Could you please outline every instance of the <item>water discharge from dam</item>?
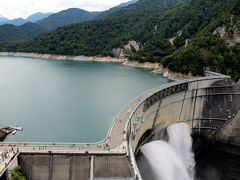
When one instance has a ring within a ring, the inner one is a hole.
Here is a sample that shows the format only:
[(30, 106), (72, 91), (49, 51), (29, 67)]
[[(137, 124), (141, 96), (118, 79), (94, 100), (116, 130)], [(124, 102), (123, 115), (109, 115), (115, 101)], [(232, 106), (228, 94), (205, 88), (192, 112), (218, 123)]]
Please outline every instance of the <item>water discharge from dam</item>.
[[(146, 163), (148, 167), (148, 175), (144, 175), (147, 172), (142, 172), (144, 180), (177, 180), (175, 179), (182, 180), (193, 180), (195, 175), (194, 170), (195, 164), (194, 155), (192, 151), (192, 140), (189, 127), (187, 124), (182, 123), (180, 124), (176, 124), (169, 126), (167, 130), (169, 138), (168, 142), (164, 141), (153, 141), (141, 147), (141, 152), (143, 153)], [(144, 166), (142, 160), (141, 164), (143, 164), (139, 166)], [(151, 178), (149, 175), (151, 173)]]

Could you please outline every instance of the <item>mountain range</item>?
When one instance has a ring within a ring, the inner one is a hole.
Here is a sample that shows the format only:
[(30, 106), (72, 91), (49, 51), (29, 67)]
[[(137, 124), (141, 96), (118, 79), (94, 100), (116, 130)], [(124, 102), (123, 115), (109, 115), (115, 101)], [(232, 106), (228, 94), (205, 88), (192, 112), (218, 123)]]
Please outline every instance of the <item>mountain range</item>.
[[(0, 41), (9, 41), (24, 40), (32, 38), (38, 35), (68, 24), (86, 21), (93, 19), (93, 18), (100, 13), (96, 12), (88, 12), (84, 10), (75, 8), (71, 8), (71, 9), (64, 10), (54, 14), (47, 13), (49, 14), (39, 13), (37, 13), (30, 16), (25, 20), (21, 18), (15, 19), (4, 23), (2, 22), (3, 25), (0, 26)], [(28, 26), (28, 29), (24, 28)]]
[(233, 79), (237, 81), (240, 77), (240, 0), (140, 0), (132, 4), (105, 12), (97, 14), (91, 19), (84, 22), (67, 25), (56, 29), (38, 36), (30, 40), (22, 42), (4, 42), (0, 43), (0, 51), (29, 52), (72, 55), (103, 56), (107, 56), (126, 57), (130, 60), (135, 60), (141, 62), (159, 62), (165, 67), (173, 71), (185, 74), (202, 75), (204, 66), (221, 73), (231, 75)]
[[(4, 41), (23, 40), (30, 39), (38, 35), (55, 29), (69, 24), (82, 22), (103, 17), (101, 14), (108, 14), (114, 12), (120, 8), (128, 6), (138, 1), (139, 0), (132, 0), (126, 3), (123, 3), (107, 11), (103, 12), (90, 12), (80, 9), (76, 8), (72, 8), (55, 13), (43, 13), (39, 12), (32, 15), (25, 19), (21, 18), (10, 20), (2, 16), (0, 16), (0, 25), (3, 24), (0, 27), (0, 41)], [(23, 26), (26, 22), (27, 23), (27, 27), (30, 28), (27, 32), (23, 31)], [(15, 28), (14, 26), (10, 26), (7, 24), (15, 25)], [(28, 22), (34, 23), (34, 25), (29, 23)]]
[(0, 39), (3, 41), (13, 41), (26, 40), (30, 38), (28, 37), (33, 37), (37, 35), (41, 34), (45, 32), (39, 25), (32, 23), (29, 22), (22, 25), (18, 26), (16, 26), (11, 24), (7, 24), (0, 26)]
[[(71, 8), (66, 10), (65, 10), (55, 13), (46, 13), (38, 12), (31, 15), (25, 19), (23, 18), (16, 18), (11, 20), (5, 17), (0, 15), (0, 25), (9, 24), (15, 25), (16, 26), (20, 26), (28, 22), (34, 23), (38, 21), (40, 21), (38, 23), (43, 28), (47, 30), (51, 30), (64, 25), (73, 23), (80, 22), (92, 19), (95, 16), (104, 12), (89, 12), (81, 9), (75, 8)], [(111, 9), (117, 9), (119, 8), (128, 6), (137, 2), (139, 0), (131, 0), (129, 1), (121, 4)], [(47, 19), (44, 18), (49, 18)]]
[(8, 20), (10, 20), (5, 17), (1, 15), (0, 16), (0, 23), (8, 21)]
[(34, 23), (38, 21), (48, 17), (53, 14), (55, 13), (45, 13), (39, 12), (37, 13), (36, 13), (32, 15), (31, 15), (26, 19), (25, 20), (25, 21)]
[(13, 19), (11, 20), (2, 16), (0, 16), (0, 25), (9, 24), (15, 25), (16, 26), (20, 26), (28, 22), (30, 22), (34, 23), (42, 19), (46, 18), (52, 14), (53, 13), (43, 13), (40, 12), (33, 14), (26, 18), (27, 19), (19, 18)]
[(57, 13), (53, 14), (48, 17), (38, 21), (35, 23), (37, 24), (41, 27), (47, 31), (49, 31), (65, 25), (75, 23), (86, 21), (93, 19), (95, 16), (99, 14), (99, 12), (89, 12), (81, 9), (75, 8), (69, 8), (71, 9), (64, 10)]

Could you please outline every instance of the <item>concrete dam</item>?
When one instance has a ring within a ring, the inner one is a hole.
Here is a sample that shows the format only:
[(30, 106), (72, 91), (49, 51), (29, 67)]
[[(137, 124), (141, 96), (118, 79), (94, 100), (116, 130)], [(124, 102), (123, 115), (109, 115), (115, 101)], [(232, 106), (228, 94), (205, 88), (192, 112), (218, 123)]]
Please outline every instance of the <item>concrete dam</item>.
[[(141, 180), (142, 177), (136, 162), (136, 158), (139, 154), (139, 150), (140, 146), (150, 141), (167, 139), (166, 128), (170, 125), (183, 122), (187, 123), (191, 128), (194, 141), (194, 151), (199, 154), (206, 149), (208, 144), (216, 144), (221, 151), (230, 154), (237, 155), (239, 160), (240, 130), (240, 85), (232, 82), (230, 77), (207, 71), (205, 73), (206, 77), (173, 82), (151, 90), (138, 97), (121, 111), (115, 119), (111, 127), (105, 140), (99, 143), (91, 144), (81, 144), (77, 143), (65, 144), (37, 144), (39, 143), (27, 144), (22, 143), (14, 144), (1, 144), (0, 151), (12, 152), (5, 161), (1, 161), (0, 166), (1, 179), (9, 179), (9, 172), (14, 166), (19, 165), (22, 167), (22, 172), (25, 177), (30, 180), (102, 180), (108, 179)], [(240, 166), (240, 161), (236, 161), (229, 175), (229, 179), (239, 179), (239, 169), (235, 169)]]

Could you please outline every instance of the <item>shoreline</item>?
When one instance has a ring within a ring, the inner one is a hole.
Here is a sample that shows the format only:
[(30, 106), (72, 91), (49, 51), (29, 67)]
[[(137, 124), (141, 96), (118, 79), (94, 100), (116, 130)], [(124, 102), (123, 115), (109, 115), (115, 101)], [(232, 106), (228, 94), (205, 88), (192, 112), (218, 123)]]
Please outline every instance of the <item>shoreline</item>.
[(107, 57), (87, 56), (77, 56), (65, 55), (45, 54), (32, 53), (16, 52), (0, 52), (0, 56), (5, 56), (22, 57), (26, 57), (39, 58), (46, 59), (65, 60), (84, 61), (104, 62), (114, 62), (121, 63), (126, 66), (130, 67), (134, 67), (152, 69), (152, 73), (154, 73), (164, 75), (162, 76), (171, 80), (179, 80), (195, 78), (196, 77), (191, 74), (186, 75), (179, 73), (174, 72), (168, 69), (169, 68), (165, 68), (159, 63), (154, 63), (148, 62), (140, 63), (136, 61), (130, 61), (126, 58), (119, 58)]
[(37, 58), (48, 59), (63, 60), (67, 60), (84, 61), (88, 61), (105, 62), (122, 62), (122, 63), (128, 59), (119, 59), (110, 57), (106, 57), (88, 56), (80, 56), (64, 55), (46, 54), (33, 53), (15, 52), (0, 52), (0, 56), (6, 56), (23, 57), (30, 57)]

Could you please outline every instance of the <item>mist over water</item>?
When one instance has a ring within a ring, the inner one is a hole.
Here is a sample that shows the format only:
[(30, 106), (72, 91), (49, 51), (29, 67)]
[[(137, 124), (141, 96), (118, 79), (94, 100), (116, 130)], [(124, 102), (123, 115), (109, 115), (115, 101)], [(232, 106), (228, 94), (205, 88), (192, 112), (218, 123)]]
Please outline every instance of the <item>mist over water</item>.
[[(169, 142), (161, 141), (153, 141), (141, 147), (141, 151), (144, 155), (143, 159), (148, 163), (141, 163), (140, 161), (141, 166), (149, 166), (147, 167), (142, 167), (139, 169), (144, 169), (143, 176), (144, 180), (194, 180), (194, 168), (195, 166), (194, 155), (192, 151), (192, 141), (189, 128), (187, 124), (180, 123), (182, 124), (176, 124), (169, 126), (167, 130), (169, 138)], [(145, 171), (149, 171), (148, 175), (146, 175), (148, 173)], [(142, 161), (144, 160), (139, 160)]]
[(178, 155), (182, 157), (184, 163), (189, 175), (191, 179), (194, 179), (195, 174), (194, 173), (195, 162), (194, 155), (192, 151), (192, 140), (189, 126), (188, 125), (184, 123), (179, 123), (181, 124), (175, 124), (171, 126), (168, 127), (167, 130), (169, 136), (169, 140), (168, 143), (173, 146), (176, 151), (177, 151)]

